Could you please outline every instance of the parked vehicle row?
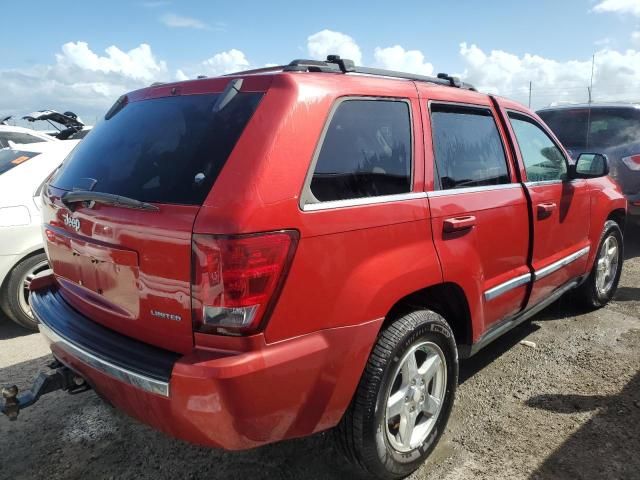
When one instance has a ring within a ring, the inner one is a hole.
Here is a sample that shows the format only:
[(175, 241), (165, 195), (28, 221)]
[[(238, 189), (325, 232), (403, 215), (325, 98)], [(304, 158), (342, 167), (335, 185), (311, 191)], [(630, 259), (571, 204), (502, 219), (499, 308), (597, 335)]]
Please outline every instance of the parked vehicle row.
[(29, 304), (29, 283), (34, 276), (48, 267), (42, 236), (41, 197), (44, 182), (80, 140), (69, 141), (49, 141), (19, 145), (9, 148), (0, 149), (0, 305), (8, 317), (22, 326), (33, 330), (37, 329), (37, 324), (33, 317)]
[[(451, 76), (427, 77), (355, 66), (352, 62), (332, 55), (324, 62), (297, 60), (285, 66), (150, 87), (123, 95), (44, 187), (42, 212), (46, 249), (52, 268), (31, 281), (32, 309), (59, 365), (34, 387), (37, 394), (57, 389), (75, 390), (86, 382), (116, 407), (166, 433), (198, 444), (239, 450), (331, 429), (346, 458), (376, 478), (401, 478), (419, 467), (433, 450), (448, 422), (458, 381), (458, 358), (470, 356), (569, 291), (591, 308), (603, 307), (614, 295), (621, 274), (627, 203), (618, 185), (608, 177), (608, 159), (594, 152), (582, 152), (575, 163), (539, 117), (516, 102), (480, 93)], [(9, 390), (3, 411), (12, 417), (31, 403)]]
[(43, 131), (31, 129), (8, 124), (12, 116), (5, 116), (0, 119), (0, 149), (9, 147), (19, 144), (27, 144), (43, 142), (53, 142), (57, 140), (80, 140), (90, 132), (93, 127), (87, 126), (72, 112), (66, 112), (62, 114), (53, 110), (41, 110), (24, 116), (23, 119), (32, 122), (46, 122), (54, 128), (54, 131)]
[(29, 283), (34, 276), (48, 267), (42, 238), (40, 208), (41, 202), (40, 198), (43, 182), (62, 162), (67, 155), (90, 130), (73, 112), (58, 113), (52, 110), (43, 110), (22, 117), (31, 122), (47, 122), (55, 128), (55, 132), (49, 133), (16, 126), (9, 124), (10, 116), (2, 118), (0, 122), (0, 307), (8, 317), (25, 328), (37, 330), (37, 323), (34, 319), (29, 304)]
[(610, 175), (621, 187), (629, 203), (629, 216), (631, 221), (640, 224), (640, 105), (612, 103), (614, 104), (598, 104), (568, 105), (540, 110), (538, 113), (548, 126), (553, 130), (573, 158), (581, 151), (594, 151), (607, 155), (611, 168)]

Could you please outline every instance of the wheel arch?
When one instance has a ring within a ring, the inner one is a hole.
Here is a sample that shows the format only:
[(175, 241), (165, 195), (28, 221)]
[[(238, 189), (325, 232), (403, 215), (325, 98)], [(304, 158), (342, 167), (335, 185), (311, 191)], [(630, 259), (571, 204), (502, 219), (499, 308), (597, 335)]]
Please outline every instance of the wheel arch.
[(419, 309), (426, 309), (434, 311), (443, 317), (452, 329), (457, 345), (471, 345), (473, 337), (473, 325), (468, 301), (462, 287), (452, 282), (447, 282), (439, 284), (432, 285), (410, 293), (399, 299), (388, 312), (382, 325), (383, 328), (409, 312)]
[(7, 283), (10, 276), (15, 269), (19, 264), (27, 259), (36, 255), (46, 253), (44, 247), (41, 245), (31, 249), (19, 256), (18, 260), (16, 260), (12, 266), (7, 270), (6, 274), (0, 282), (0, 292), (4, 292)]
[(614, 210), (608, 215), (607, 220), (611, 220), (616, 222), (624, 232), (626, 222), (627, 214), (626, 210), (623, 208), (619, 208)]

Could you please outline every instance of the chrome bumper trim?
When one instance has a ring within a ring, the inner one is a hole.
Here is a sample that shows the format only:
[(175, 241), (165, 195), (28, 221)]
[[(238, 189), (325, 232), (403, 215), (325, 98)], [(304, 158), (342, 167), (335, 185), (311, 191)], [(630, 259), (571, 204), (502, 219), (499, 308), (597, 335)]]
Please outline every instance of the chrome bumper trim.
[(154, 379), (123, 368), (116, 365), (85, 350), (81, 347), (72, 343), (59, 335), (45, 324), (41, 322), (39, 326), (40, 331), (50, 342), (55, 344), (79, 360), (91, 367), (107, 375), (148, 392), (167, 397), (169, 397), (169, 383)]

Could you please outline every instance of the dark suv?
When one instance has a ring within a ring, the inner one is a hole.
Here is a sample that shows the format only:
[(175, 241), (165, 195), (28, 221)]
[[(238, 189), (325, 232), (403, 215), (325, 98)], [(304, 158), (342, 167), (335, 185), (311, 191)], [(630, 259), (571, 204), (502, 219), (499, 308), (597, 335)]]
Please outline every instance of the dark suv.
[(32, 394), (7, 388), (1, 410), (14, 418), (20, 409), (54, 388), (72, 389), (88, 384), (118, 408), (168, 434), (199, 444), (237, 451), (334, 428), (335, 438), (349, 459), (377, 478), (400, 479), (420, 466), (445, 430), (457, 386), (459, 357), (469, 357), (570, 290), (593, 309), (605, 305), (615, 293), (622, 269), (626, 202), (601, 155), (585, 154), (572, 166), (559, 143), (537, 116), (515, 102), (480, 93), (448, 75), (432, 78), (360, 67), (332, 56), (325, 62), (295, 61), (286, 66), (146, 88), (123, 96), (48, 182), (43, 195), (44, 234), (52, 271), (31, 281), (32, 308), (58, 362), (55, 372), (37, 381)]
[(589, 104), (552, 107), (539, 110), (538, 114), (553, 131), (574, 159), (582, 152), (599, 152), (607, 155), (610, 163), (610, 174), (620, 185), (629, 202), (630, 220), (640, 224), (640, 105), (632, 104)]

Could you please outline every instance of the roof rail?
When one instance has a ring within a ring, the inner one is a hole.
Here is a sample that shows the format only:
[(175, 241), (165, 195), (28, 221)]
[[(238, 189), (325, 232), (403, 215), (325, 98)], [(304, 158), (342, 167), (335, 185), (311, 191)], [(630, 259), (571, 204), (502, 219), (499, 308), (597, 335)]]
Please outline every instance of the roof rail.
[(444, 73), (439, 73), (437, 77), (433, 77), (383, 69), (358, 66), (351, 60), (347, 59), (343, 59), (337, 55), (328, 55), (326, 61), (322, 61), (303, 59), (298, 59), (294, 60), (282, 68), (283, 71), (300, 71), (330, 73), (356, 73), (368, 75), (390, 77), (431, 83), (476, 91), (475, 86), (461, 81), (458, 77), (454, 77)]

